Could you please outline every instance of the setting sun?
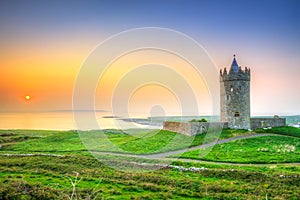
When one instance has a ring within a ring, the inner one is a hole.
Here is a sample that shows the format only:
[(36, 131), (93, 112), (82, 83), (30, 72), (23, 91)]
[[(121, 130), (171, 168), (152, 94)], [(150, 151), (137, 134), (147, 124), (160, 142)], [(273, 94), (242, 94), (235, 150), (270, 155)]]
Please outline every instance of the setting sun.
[(26, 100), (30, 100), (31, 98), (31, 96), (27, 95), (25, 97)]

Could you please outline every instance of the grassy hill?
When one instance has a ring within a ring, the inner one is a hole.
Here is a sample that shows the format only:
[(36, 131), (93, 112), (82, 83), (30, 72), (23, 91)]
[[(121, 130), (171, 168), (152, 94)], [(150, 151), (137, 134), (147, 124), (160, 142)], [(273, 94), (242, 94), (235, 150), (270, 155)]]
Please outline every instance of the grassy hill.
[[(184, 158), (201, 159), (203, 160), (220, 162), (243, 163), (258, 163), (262, 164), (267, 163), (300, 163), (300, 139), (282, 136), (264, 136), (266, 137), (244, 139), (231, 142), (223, 144), (216, 144), (212, 150), (207, 148), (199, 150), (190, 151), (185, 153), (180, 157)], [(210, 151), (204, 158), (199, 158), (199, 155), (206, 151)]]
[[(7, 131), (0, 130), (1, 141), (3, 146), (8, 146), (4, 149), (9, 153), (18, 152), (23, 152), (66, 153), (70, 152), (75, 153), (87, 152), (86, 148), (81, 139), (87, 142), (96, 143), (93, 147), (91, 143), (88, 149), (92, 149), (96, 151), (104, 151), (140, 154), (146, 154), (163, 152), (187, 148), (187, 147), (200, 145), (205, 142), (207, 143), (235, 136), (251, 134), (249, 131), (238, 130), (229, 130), (227, 129), (222, 131), (220, 137), (216, 137), (213, 133), (211, 136), (203, 135), (198, 135), (194, 137), (191, 137), (164, 130), (151, 130), (145, 133), (141, 131), (142, 132), (135, 135), (129, 135), (122, 132), (112, 131), (85, 131), (79, 135), (76, 131), (33, 131), (29, 130)], [(7, 139), (8, 144), (4, 143)], [(105, 142), (102, 141), (105, 136)], [(16, 143), (10, 143), (12, 142), (18, 142)], [(107, 143), (108, 141), (112, 143)]]
[[(191, 151), (186, 152), (180, 157), (182, 158), (197, 159), (209, 161), (221, 162), (244, 163), (258, 163), (262, 164), (273, 163), (300, 163), (300, 129), (293, 127), (278, 127), (270, 129), (257, 129), (256, 132), (261, 133), (271, 133), (277, 135), (271, 136), (266, 136), (258, 138), (251, 138), (243, 139), (222, 144), (218, 144), (213, 147), (213, 149), (207, 148)], [(207, 154), (205, 157), (199, 156), (206, 152)]]
[[(101, 162), (91, 155), (85, 147), (77, 132), (73, 131), (4, 130), (0, 130), (0, 199), (265, 199), (266, 195), (270, 199), (299, 199), (300, 179), (300, 164), (283, 164), (287, 162), (299, 162), (299, 152), (300, 136), (298, 130), (291, 127), (287, 127), (283, 129), (263, 130), (268, 133), (273, 133), (277, 135), (237, 140), (222, 144), (216, 145), (210, 153), (206, 156), (206, 160), (211, 160), (216, 162), (197, 162), (197, 153), (193, 156), (193, 151), (185, 153), (182, 157), (195, 159), (195, 161), (162, 159), (158, 160), (114, 155), (99, 154), (98, 159), (111, 162), (126, 169), (141, 168), (141, 170), (134, 171), (130, 170), (121, 171), (110, 166), (105, 162)], [(204, 135), (197, 136), (193, 138), (166, 131), (156, 131), (146, 134), (128, 135), (116, 130), (111, 130), (104, 132), (94, 131), (86, 132), (95, 138), (94, 143), (99, 145), (94, 146), (98, 152), (104, 151), (125, 152), (141, 154), (147, 154), (180, 149), (190, 146), (196, 146), (218, 140), (212, 137), (207, 140)], [(244, 136), (252, 133), (247, 131), (223, 130), (219, 139), (224, 139), (239, 136)], [(119, 148), (114, 148), (100, 141), (99, 133), (108, 138), (111, 143)], [(230, 164), (218, 163), (223, 162), (246, 163), (274, 163), (261, 165)], [(155, 170), (145, 170), (157, 166), (161, 166)]]

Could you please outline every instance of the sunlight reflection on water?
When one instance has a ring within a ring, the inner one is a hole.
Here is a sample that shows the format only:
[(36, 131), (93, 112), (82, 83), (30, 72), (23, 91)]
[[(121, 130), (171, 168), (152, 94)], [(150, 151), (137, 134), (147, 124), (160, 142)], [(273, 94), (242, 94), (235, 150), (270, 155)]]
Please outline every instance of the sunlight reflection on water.
[[(72, 112), (44, 112), (22, 113), (14, 113), (12, 112), (8, 113), (0, 113), (0, 129), (31, 129), (54, 130), (73, 130), (77, 129), (76, 125), (74, 121), (73, 114)], [(126, 121), (122, 120), (118, 117), (114, 117), (110, 112), (96, 112), (96, 117), (98, 122), (101, 129), (118, 129), (118, 124), (122, 123), (126, 123)], [(137, 127), (143, 128), (147, 125), (136, 123)], [(145, 118), (145, 122), (147, 121), (145, 116), (134, 116), (139, 117)], [(86, 114), (85, 112), (82, 112), (82, 116)], [(159, 128), (158, 126), (151, 128)], [(152, 127), (147, 126), (148, 129)]]

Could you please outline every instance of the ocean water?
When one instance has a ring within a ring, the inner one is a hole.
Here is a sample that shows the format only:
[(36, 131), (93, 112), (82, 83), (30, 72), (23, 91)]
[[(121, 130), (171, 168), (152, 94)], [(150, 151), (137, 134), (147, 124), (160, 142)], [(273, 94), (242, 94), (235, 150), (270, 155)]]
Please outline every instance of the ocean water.
[[(162, 127), (162, 123), (153, 123), (146, 117), (148, 116), (136, 115), (132, 116), (134, 119), (123, 117), (118, 116), (114, 116), (109, 112), (95, 112), (95, 118), (98, 124), (96, 127), (94, 126), (81, 127), (76, 124), (74, 116), (72, 110), (67, 112), (28, 112), (24, 113), (8, 112), (0, 112), (0, 129), (14, 129), (55, 130), (75, 130), (80, 129), (80, 130), (103, 129), (128, 129), (135, 128), (158, 129)], [(90, 112), (79, 112), (80, 118), (86, 120), (87, 124), (89, 122)]]
[(73, 118), (73, 113), (71, 112), (38, 112), (26, 113), (7, 112), (4, 112), (0, 113), (0, 129), (32, 129), (55, 130), (68, 130), (75, 129), (75, 124)]
[[(96, 127), (94, 126), (79, 127), (75, 122), (74, 116), (72, 111), (68, 111), (66, 112), (36, 112), (28, 113), (4, 112), (0, 112), (0, 129), (36, 129), (47, 130), (75, 130), (79, 129), (83, 130), (100, 129), (139, 129), (137, 128), (146, 129), (161, 129), (164, 121), (168, 120), (173, 121), (189, 121), (192, 119), (197, 119), (204, 118), (210, 121), (216, 121), (220, 120), (218, 116), (187, 116), (183, 117), (179, 116), (150, 117), (145, 115), (137, 114), (131, 115), (130, 118), (127, 116), (115, 116), (109, 112), (95, 112), (95, 118), (98, 124)], [(296, 123), (300, 122), (300, 115), (294, 116), (282, 116), (287, 118), (287, 124)], [(89, 122), (90, 112), (79, 112), (80, 117), (88, 122)]]
[[(114, 116), (114, 114), (108, 111), (94, 112), (96, 113), (88, 112), (76, 112), (76, 116), (79, 115), (81, 120), (83, 120), (86, 125), (82, 125), (76, 124), (73, 112), (71, 111), (56, 111), (54, 112), (0, 112), (0, 129), (22, 129), (45, 130), (74, 130), (111, 129), (160, 129), (163, 127), (163, 121), (169, 120), (174, 121), (190, 121), (188, 120), (199, 118), (199, 116), (171, 116), (149, 117), (140, 113), (131, 113), (129, 118), (129, 115), (118, 116)], [(97, 122), (97, 125), (94, 124), (90, 125), (89, 124), (91, 117), (92, 113)], [(211, 117), (205, 117), (208, 121), (212, 121)]]

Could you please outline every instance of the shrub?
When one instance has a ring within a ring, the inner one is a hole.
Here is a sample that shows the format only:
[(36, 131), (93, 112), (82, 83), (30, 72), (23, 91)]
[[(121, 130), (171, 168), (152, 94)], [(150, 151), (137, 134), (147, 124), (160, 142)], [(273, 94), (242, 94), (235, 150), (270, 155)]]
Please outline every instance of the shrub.
[(207, 120), (203, 118), (200, 119), (196, 120), (198, 119), (193, 119), (189, 122), (207, 122)]

